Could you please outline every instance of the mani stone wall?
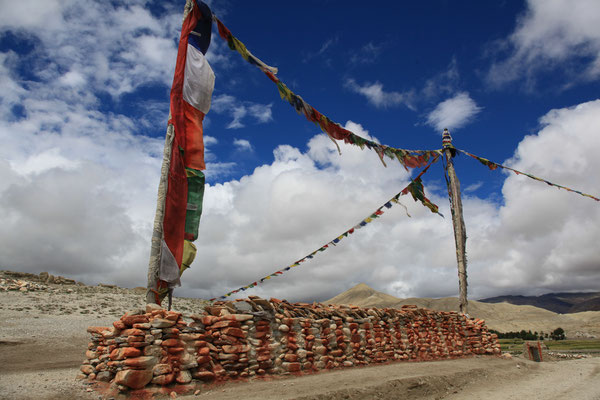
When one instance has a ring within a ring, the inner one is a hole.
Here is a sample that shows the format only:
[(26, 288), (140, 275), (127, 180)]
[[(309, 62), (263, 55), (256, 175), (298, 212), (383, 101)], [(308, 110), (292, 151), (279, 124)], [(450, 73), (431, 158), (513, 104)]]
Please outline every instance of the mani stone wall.
[(312, 373), (328, 369), (343, 368), (395, 361), (425, 361), (464, 357), (474, 355), (500, 355), (500, 347), (496, 335), (489, 333), (483, 320), (471, 319), (455, 312), (442, 312), (408, 306), (397, 309), (360, 308), (355, 306), (291, 303), (276, 299), (266, 300), (253, 295), (246, 299), (227, 302), (216, 302), (206, 306), (202, 313), (187, 316), (152, 305), (143, 310), (126, 314), (110, 327), (88, 327), (91, 338), (79, 378), (94, 381), (110, 382), (112, 388), (124, 391), (143, 388), (150, 384), (159, 387), (174, 384), (186, 385), (192, 390), (198, 383), (294, 373)]

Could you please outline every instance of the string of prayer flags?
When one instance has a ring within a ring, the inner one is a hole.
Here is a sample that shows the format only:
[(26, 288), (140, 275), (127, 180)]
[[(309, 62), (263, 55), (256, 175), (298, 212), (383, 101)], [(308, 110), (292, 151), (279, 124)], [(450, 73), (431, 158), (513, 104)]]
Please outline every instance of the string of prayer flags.
[(477, 160), (484, 165), (485, 165), (491, 170), (495, 170), (498, 168), (509, 170), (513, 172), (517, 175), (523, 175), (535, 180), (546, 183), (547, 185), (557, 187), (557, 188), (567, 190), (565, 191), (576, 193), (582, 196), (590, 198), (596, 201), (600, 202), (600, 198), (560, 185), (550, 182), (546, 180), (524, 172), (496, 163), (482, 157), (480, 157), (463, 150), (457, 149), (459, 151)]
[(318, 125), (322, 131), (328, 135), (336, 145), (341, 155), (340, 148), (335, 141), (343, 141), (348, 144), (356, 145), (362, 149), (367, 148), (376, 152), (383, 164), (387, 166), (384, 159), (386, 157), (399, 162), (407, 169), (424, 167), (432, 160), (438, 160), (437, 156), (441, 154), (441, 150), (407, 150), (383, 145), (362, 137), (344, 128), (321, 113), (288, 88), (276, 75), (277, 69), (267, 65), (252, 54), (241, 41), (237, 39), (225, 25), (213, 14), (213, 19), (217, 23), (220, 36), (227, 42), (230, 49), (237, 52), (247, 61), (261, 70), (277, 87), (281, 98), (289, 103), (295, 109), (298, 114), (304, 115), (306, 119)]
[[(406, 211), (406, 206), (399, 202), (399, 197), (411, 193), (415, 201), (420, 201), (434, 213), (444, 216), (438, 212), (438, 206), (432, 203), (425, 197), (421, 177), (437, 159), (436, 157), (421, 171), (419, 175), (415, 178), (401, 191), (378, 208), (370, 215), (348, 230), (311, 253), (290, 265), (247, 285), (227, 293), (217, 298), (213, 298), (208, 301), (214, 301), (218, 299), (225, 299), (230, 296), (254, 287), (261, 283), (274, 277), (276, 277), (308, 260), (313, 259), (315, 255), (326, 250), (331, 246), (335, 246), (342, 240), (382, 216), (386, 209), (392, 208), (393, 204), (400, 204)], [(410, 216), (407, 211), (407, 215)]]

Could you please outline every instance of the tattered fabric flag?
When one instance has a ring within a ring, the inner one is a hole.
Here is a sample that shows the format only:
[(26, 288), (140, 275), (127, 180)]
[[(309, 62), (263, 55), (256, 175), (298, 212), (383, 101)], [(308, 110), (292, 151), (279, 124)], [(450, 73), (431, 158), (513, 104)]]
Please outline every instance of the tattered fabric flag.
[(205, 169), (203, 135), (203, 118), (210, 108), (215, 76), (205, 56), (210, 43), (212, 23), (212, 13), (206, 4), (198, 0), (188, 2), (191, 8), (184, 19), (179, 44), (174, 77), (170, 97), (170, 108), (169, 129), (172, 129), (173, 137), (168, 175), (164, 214), (162, 222), (163, 234), (156, 299), (159, 304), (169, 290), (180, 285), (180, 277), (184, 270), (189, 267), (195, 258), (196, 248), (192, 242), (197, 239), (199, 222), (202, 211), (205, 177), (201, 170)]
[(423, 185), (420, 177), (411, 182), (401, 193), (404, 195), (410, 193), (415, 201), (419, 201), (428, 208), (434, 213), (438, 214), (443, 217), (443, 215), (437, 210), (439, 210), (438, 206), (433, 203), (425, 196), (424, 191)]
[[(433, 212), (437, 213), (443, 217), (438, 211), (438, 207), (427, 199), (424, 194), (421, 177), (437, 159), (432, 159), (430, 163), (420, 173), (417, 177), (413, 179), (409, 185), (386, 202), (373, 213), (358, 224), (343, 233), (318, 249), (312, 252), (308, 255), (297, 261), (292, 265), (260, 279), (261, 283), (286, 271), (293, 267), (299, 266), (303, 262), (312, 259), (314, 255), (327, 249), (330, 244), (334, 246), (356, 230), (361, 228), (371, 222), (376, 218), (383, 214), (382, 207), (391, 208), (393, 203), (402, 205), (406, 211), (406, 207), (398, 201), (399, 197), (408, 193), (412, 194), (414, 199), (420, 201)], [(237, 292), (234, 291), (218, 298), (223, 298)], [(208, 301), (213, 301), (217, 298), (213, 298)], [(410, 216), (407, 211), (407, 216)], [(254, 285), (258, 284), (255, 281)]]
[(214, 15), (221, 38), (227, 42), (230, 49), (238, 52), (244, 59), (264, 72), (270, 80), (276, 84), (281, 99), (287, 101), (298, 113), (303, 115), (310, 121), (319, 126), (321, 130), (329, 136), (336, 145), (341, 155), (339, 147), (335, 141), (340, 141), (357, 146), (362, 149), (365, 147), (376, 152), (383, 164), (385, 165), (384, 157), (397, 160), (406, 168), (424, 167), (431, 160), (437, 161), (439, 155), (441, 155), (441, 150), (409, 150), (390, 147), (361, 137), (343, 127), (318, 111), (312, 106), (304, 101), (301, 96), (295, 94), (275, 75), (277, 72), (276, 68), (270, 67), (251, 54), (243, 43), (234, 36), (231, 31)]
[(509, 170), (513, 172), (517, 175), (523, 175), (535, 180), (546, 183), (547, 185), (557, 187), (557, 188), (566, 190), (570, 192), (576, 193), (582, 196), (590, 198), (600, 203), (600, 198), (596, 197), (592, 195), (581, 192), (561, 185), (555, 184), (546, 180), (524, 172), (519, 171), (510, 167), (505, 166), (491, 161), (487, 159), (477, 156), (466, 151), (459, 149), (455, 149), (477, 160), (492, 170), (496, 170), (498, 167), (504, 169)]

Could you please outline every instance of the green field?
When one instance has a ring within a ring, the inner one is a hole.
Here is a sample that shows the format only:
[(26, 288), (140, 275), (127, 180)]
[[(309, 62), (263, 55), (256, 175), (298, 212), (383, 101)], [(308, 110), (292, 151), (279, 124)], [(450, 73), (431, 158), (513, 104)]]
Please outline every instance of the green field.
[[(549, 351), (580, 351), (584, 352), (588, 350), (596, 351), (600, 351), (600, 339), (590, 339), (586, 340), (559, 340), (561, 341), (546, 340), (541, 343), (548, 347)], [(500, 344), (503, 352), (521, 353), (523, 349), (523, 339), (499, 339)]]

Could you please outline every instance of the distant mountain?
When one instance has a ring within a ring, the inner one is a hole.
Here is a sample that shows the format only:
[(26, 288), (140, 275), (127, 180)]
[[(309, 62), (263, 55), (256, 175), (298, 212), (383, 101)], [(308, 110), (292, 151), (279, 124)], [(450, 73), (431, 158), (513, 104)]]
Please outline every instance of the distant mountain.
[(580, 292), (576, 293), (550, 293), (539, 296), (528, 296), (514, 295), (500, 296), (478, 300), (481, 302), (490, 303), (507, 303), (517, 305), (529, 305), (562, 314), (574, 313), (586, 311), (600, 311), (600, 292)]

